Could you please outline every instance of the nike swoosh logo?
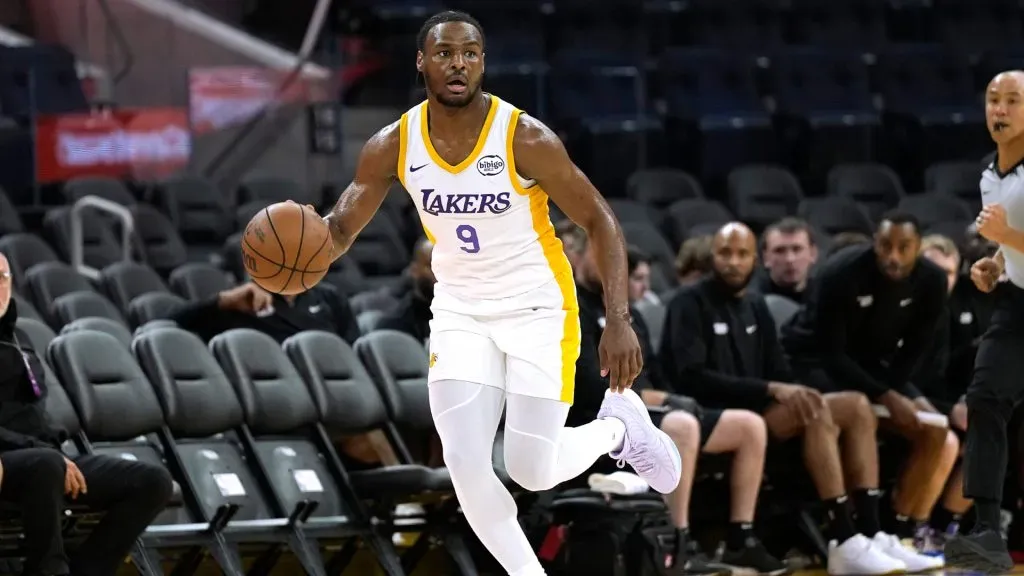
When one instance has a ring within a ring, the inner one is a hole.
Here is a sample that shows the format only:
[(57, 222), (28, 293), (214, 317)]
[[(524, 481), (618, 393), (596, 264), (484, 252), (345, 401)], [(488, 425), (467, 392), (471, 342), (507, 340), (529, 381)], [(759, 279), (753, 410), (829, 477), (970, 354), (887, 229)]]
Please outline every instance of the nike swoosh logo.
[(415, 172), (427, 166), (429, 164), (425, 164), (417, 167), (410, 166), (410, 172)]

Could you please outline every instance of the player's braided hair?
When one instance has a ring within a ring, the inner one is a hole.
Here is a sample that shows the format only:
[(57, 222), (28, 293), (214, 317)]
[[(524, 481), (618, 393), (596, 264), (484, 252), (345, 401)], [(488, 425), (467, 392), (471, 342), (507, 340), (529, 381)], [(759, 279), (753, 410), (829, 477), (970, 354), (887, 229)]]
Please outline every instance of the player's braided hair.
[(434, 27), (441, 24), (455, 22), (461, 22), (469, 24), (475, 27), (479, 33), (481, 38), (481, 42), (484, 42), (484, 30), (478, 21), (472, 16), (465, 12), (450, 10), (437, 13), (426, 20), (419, 31), (417, 38), (417, 45), (419, 50), (423, 50), (427, 36)]

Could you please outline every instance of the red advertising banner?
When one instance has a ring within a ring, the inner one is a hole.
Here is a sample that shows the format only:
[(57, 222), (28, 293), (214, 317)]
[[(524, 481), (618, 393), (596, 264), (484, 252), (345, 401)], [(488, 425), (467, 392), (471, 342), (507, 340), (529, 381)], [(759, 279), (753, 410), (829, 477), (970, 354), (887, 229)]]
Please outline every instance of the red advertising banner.
[(153, 178), (169, 175), (187, 166), (191, 152), (191, 137), (186, 109), (180, 108), (142, 108), (117, 110), (83, 114), (43, 115), (37, 118), (35, 147), (38, 181), (43, 183), (61, 181), (80, 176), (97, 176)]
[(189, 73), (190, 91), (190, 114), (193, 131), (197, 135), (244, 123), (263, 110), (285, 103), (309, 101), (313, 90), (310, 82), (301, 78), (293, 79), (290, 85), (279, 94), (280, 88), (289, 75), (291, 71), (254, 67), (217, 67), (191, 69)]

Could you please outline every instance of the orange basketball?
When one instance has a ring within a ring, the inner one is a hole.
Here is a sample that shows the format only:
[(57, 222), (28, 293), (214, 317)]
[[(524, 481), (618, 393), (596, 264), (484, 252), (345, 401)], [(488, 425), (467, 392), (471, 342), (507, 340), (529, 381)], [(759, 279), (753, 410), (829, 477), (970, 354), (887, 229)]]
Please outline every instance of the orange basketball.
[(331, 263), (332, 243), (328, 227), (316, 213), (296, 203), (280, 202), (269, 206), (255, 215), (246, 227), (241, 244), (244, 266), (251, 279), (258, 285), (269, 292), (285, 295), (302, 293), (320, 282), (327, 272)]

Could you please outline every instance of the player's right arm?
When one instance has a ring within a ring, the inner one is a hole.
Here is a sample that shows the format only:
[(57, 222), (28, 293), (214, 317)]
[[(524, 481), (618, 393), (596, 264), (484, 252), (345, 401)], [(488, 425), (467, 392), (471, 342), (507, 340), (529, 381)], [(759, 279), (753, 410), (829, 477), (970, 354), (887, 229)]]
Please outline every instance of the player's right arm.
[(381, 205), (389, 189), (398, 176), (398, 163), (400, 144), (400, 122), (396, 122), (382, 129), (369, 139), (361, 151), (354, 179), (341, 195), (334, 206), (324, 219), (331, 233), (333, 242), (332, 259), (336, 260), (348, 250), (359, 233), (371, 220)]

